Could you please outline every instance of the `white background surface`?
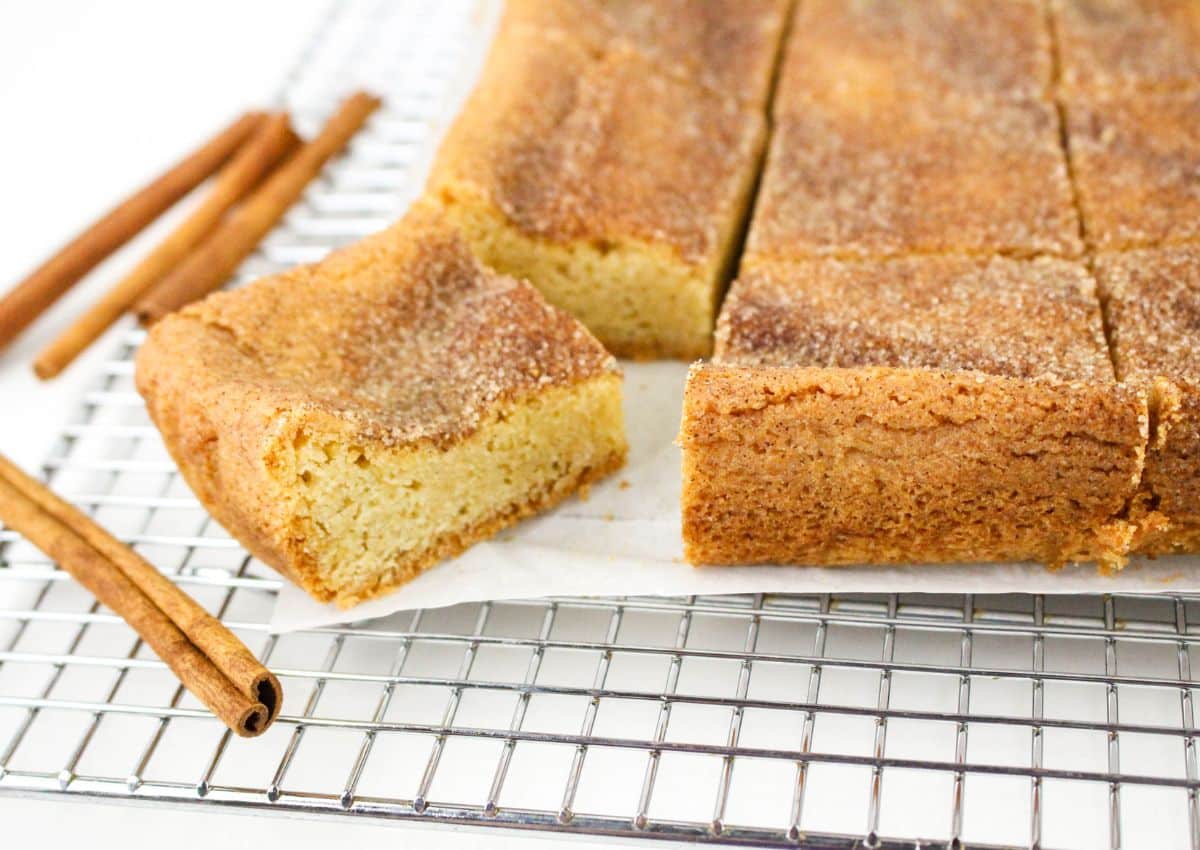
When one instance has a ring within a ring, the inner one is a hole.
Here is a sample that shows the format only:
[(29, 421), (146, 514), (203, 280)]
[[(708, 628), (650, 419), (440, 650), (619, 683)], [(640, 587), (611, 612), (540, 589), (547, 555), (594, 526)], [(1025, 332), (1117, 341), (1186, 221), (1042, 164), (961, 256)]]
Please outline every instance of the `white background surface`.
[[(0, 289), (9, 287), (79, 229), (244, 109), (271, 99), (326, 7), (322, 0), (211, 0), (188, 4), (150, 0), (113, 0), (103, 3), (80, 0), (0, 1)], [(1, 844), (7, 847), (56, 847), (197, 848), (373, 846), (466, 848), (485, 843), (495, 848), (583, 846), (578, 840), (420, 830), (398, 826), (167, 809), (21, 800), (0, 797)], [(154, 230), (100, 267), (0, 356), (0, 450), (31, 471), (46, 455), (84, 387), (115, 346), (112, 332), (54, 383), (40, 384), (28, 367), (36, 353), (115, 280), (156, 238)]]

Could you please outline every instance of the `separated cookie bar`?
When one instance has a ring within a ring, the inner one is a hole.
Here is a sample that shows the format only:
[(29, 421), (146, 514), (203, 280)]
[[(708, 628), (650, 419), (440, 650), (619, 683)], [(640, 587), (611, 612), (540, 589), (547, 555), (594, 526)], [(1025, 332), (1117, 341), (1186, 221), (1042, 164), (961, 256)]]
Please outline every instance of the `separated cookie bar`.
[(1087, 241), (1096, 250), (1127, 249), (1200, 238), (1200, 92), (1186, 95), (1124, 95), (1088, 100), (1069, 100), (1066, 105), (1069, 147)]
[(462, 229), (481, 259), (502, 272), (529, 279), (554, 304), (575, 314), (612, 351), (620, 356), (694, 358), (709, 353), (716, 306), (733, 261), (761, 157), (765, 118), (656, 70), (638, 52), (618, 46), (598, 58), (575, 41), (533, 27), (502, 28), (479, 85), (442, 144), (426, 191)]
[(1200, 550), (1200, 352), (1196, 351), (1200, 333), (1200, 245), (1097, 255), (1094, 263), (1108, 315), (1116, 367), (1121, 379), (1147, 388), (1150, 392), (1152, 428), (1137, 513), (1147, 516), (1152, 529), (1137, 546), (1143, 551), (1158, 553)]
[(1061, 56), (1061, 86), (1071, 98), (1120, 92), (1182, 91), (1200, 89), (1200, 4), (1193, 0), (1050, 0)]
[(457, 235), (420, 209), (390, 229), (311, 265), (215, 296), (155, 324), (137, 359), (137, 385), (181, 472), (205, 507), (256, 556), (278, 569), (319, 600), (348, 605), (375, 596), (535, 511), (542, 510), (621, 465), (626, 449), (622, 423), (620, 375), (612, 358), (575, 319), (548, 305), (529, 284), (485, 270)]
[(693, 367), (687, 385), (681, 439), (684, 450), (683, 524), (686, 556), (695, 563), (877, 563), (1031, 559), (1054, 565), (1085, 558), (1119, 566), (1137, 529), (1125, 516), (1141, 471), (1147, 419), (1143, 394), (1115, 382), (1104, 342), (1093, 282), (1081, 265), (1067, 261), (927, 256), (886, 262), (825, 260), (758, 266), (735, 283), (720, 322), (715, 362)]
[(660, 71), (703, 86), (719, 96), (736, 100), (758, 110), (765, 107), (788, 13), (788, 0), (573, 0), (569, 2), (538, 0), (507, 0), (502, 27), (515, 24), (560, 31), (576, 37), (590, 49), (603, 54), (621, 42), (642, 53)]
[(1030, 0), (805, 0), (798, 5), (792, 35), (787, 45), (775, 107), (777, 112), (793, 111), (799, 98), (833, 99), (845, 103), (886, 103), (913, 98), (939, 100), (949, 97), (996, 100), (1047, 99), (1052, 75), (1052, 54), (1049, 29), (1040, 3)]
[(777, 114), (743, 265), (771, 259), (793, 259), (816, 256), (872, 257), (939, 252), (1076, 256), (1082, 249), (1055, 109), (1046, 103), (962, 102), (943, 105), (924, 101), (861, 104), (796, 99), (794, 111)]

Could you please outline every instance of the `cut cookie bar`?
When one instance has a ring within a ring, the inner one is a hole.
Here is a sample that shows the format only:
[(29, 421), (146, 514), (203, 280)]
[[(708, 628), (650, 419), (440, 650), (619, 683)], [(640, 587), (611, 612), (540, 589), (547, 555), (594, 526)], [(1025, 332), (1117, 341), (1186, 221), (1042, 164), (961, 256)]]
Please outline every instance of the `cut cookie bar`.
[(1200, 4), (1192, 0), (1050, 0), (1061, 53), (1061, 86), (1072, 97), (1118, 92), (1195, 90), (1200, 88)]
[(621, 466), (625, 454), (619, 373), (610, 355), (574, 318), (546, 304), (532, 286), (483, 268), (456, 234), (419, 209), (388, 230), (311, 265), (206, 299), (156, 324), (137, 359), (137, 384), (174, 460), (204, 506), (256, 556), (284, 573), (316, 598), (346, 606), (381, 593), (519, 519), (557, 503), (581, 486)]
[(1081, 263), (1049, 258), (1029, 260), (946, 256), (904, 258), (886, 262), (819, 260), (766, 264), (746, 273), (730, 288), (717, 329), (716, 360), (756, 366), (894, 367), (969, 370), (1021, 378), (1053, 377), (1103, 384), (1113, 381), (1094, 280)]
[(657, 71), (637, 52), (618, 46), (598, 58), (573, 40), (529, 27), (503, 27), (478, 86), (441, 146), (426, 191), (459, 226), (483, 261), (501, 271), (531, 280), (552, 303), (573, 313), (615, 353), (622, 356), (695, 358), (709, 353), (715, 313), (744, 224), (764, 142), (764, 117)]
[(1127, 249), (1200, 238), (1200, 102), (1200, 92), (1187, 95), (1124, 95), (1067, 103), (1069, 145), (1087, 240), (1097, 250)]
[(925, 257), (882, 262), (821, 260), (758, 266), (736, 282), (721, 317), (714, 363), (692, 367), (687, 386), (681, 440), (684, 450), (683, 524), (686, 556), (694, 563), (879, 563), (1033, 559), (1052, 565), (1085, 558), (1119, 566), (1136, 530), (1124, 515), (1137, 487), (1147, 426), (1144, 398), (1137, 390), (1116, 384), (1105, 348), (1093, 282), (1081, 265), (1069, 261)]
[(765, 107), (788, 11), (788, 0), (577, 0), (570, 2), (546, 2), (542, 0), (507, 0), (502, 26), (526, 25), (545, 30), (558, 30), (576, 37), (591, 50), (604, 54), (621, 40), (643, 54), (660, 71), (703, 86), (720, 96), (760, 109)]
[(937, 252), (1076, 256), (1081, 250), (1076, 216), (1054, 108), (1046, 103), (960, 103), (951, 108), (924, 101), (875, 104), (835, 103), (812, 99), (804, 109), (777, 115), (742, 268), (762, 260), (819, 256), (874, 257)]
[(1120, 379), (1149, 388), (1152, 428), (1138, 511), (1161, 519), (1161, 525), (1137, 544), (1140, 550), (1155, 553), (1200, 550), (1200, 352), (1196, 351), (1200, 332), (1200, 247), (1194, 245), (1097, 255), (1094, 263), (1109, 321), (1115, 362)]
[(948, 96), (982, 99), (1021, 100), (1047, 98), (1052, 75), (1052, 54), (1049, 29), (1041, 4), (1032, 0), (831, 0), (804, 0), (798, 6), (781, 73), (775, 111), (793, 111), (800, 98), (834, 99), (845, 103), (871, 101), (881, 103), (912, 98), (940, 100)]

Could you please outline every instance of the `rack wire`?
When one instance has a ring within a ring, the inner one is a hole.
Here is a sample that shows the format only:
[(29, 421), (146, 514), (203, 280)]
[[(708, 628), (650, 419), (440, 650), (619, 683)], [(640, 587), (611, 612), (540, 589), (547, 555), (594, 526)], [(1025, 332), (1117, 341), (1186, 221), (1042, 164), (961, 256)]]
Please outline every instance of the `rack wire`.
[[(0, 530), (0, 794), (112, 799), (652, 839), (803, 848), (1035, 847), (1200, 847), (1194, 665), (1200, 647), (1200, 598), (1180, 595), (1044, 596), (771, 595), (673, 598), (561, 598), (469, 604), (284, 635), (266, 630), (279, 579), (212, 523), (181, 482), (132, 387), (132, 359), (142, 335), (131, 329), (44, 466), (45, 476), (219, 615), (278, 673), (288, 694), (277, 724), (259, 740), (233, 740), (120, 621), (14, 533)], [(387, 107), (241, 270), (241, 280), (310, 260), (388, 223), (409, 203), (426, 154), (486, 41), (490, 8), (466, 0), (350, 1), (339, 3), (287, 83), (284, 98), (302, 126), (315, 124), (346, 90), (362, 83), (387, 93)]]

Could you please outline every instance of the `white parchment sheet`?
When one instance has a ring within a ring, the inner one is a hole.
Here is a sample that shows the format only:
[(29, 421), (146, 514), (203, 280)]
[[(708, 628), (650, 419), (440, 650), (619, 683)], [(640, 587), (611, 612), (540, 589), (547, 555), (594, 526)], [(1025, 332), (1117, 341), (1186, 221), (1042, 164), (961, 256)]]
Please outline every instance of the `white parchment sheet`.
[(552, 512), (523, 523), (430, 570), (386, 596), (347, 610), (317, 603), (292, 584), (284, 584), (271, 621), (272, 630), (285, 631), (360, 620), (406, 610), (475, 601), (553, 596), (708, 595), (752, 592), (876, 592), (985, 593), (1010, 592), (1151, 592), (1200, 590), (1200, 556), (1136, 560), (1116, 576), (1101, 576), (1091, 564), (1051, 572), (1032, 564), (984, 564), (883, 567), (691, 567), (682, 560), (679, 511), (680, 452), (674, 443), (678, 430), (687, 365), (673, 362), (624, 363), (626, 423), (631, 447), (627, 467), (592, 488), (586, 500), (573, 497)]

